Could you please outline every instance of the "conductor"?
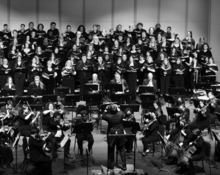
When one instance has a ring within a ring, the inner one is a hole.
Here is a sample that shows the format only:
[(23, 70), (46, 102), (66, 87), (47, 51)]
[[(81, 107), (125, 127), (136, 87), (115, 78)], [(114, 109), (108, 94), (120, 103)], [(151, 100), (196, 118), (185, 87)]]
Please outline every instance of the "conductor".
[(123, 112), (121, 111), (120, 110), (117, 105), (114, 104), (107, 106), (104, 112), (102, 119), (108, 122), (108, 132), (107, 130), (108, 138), (108, 156), (109, 154), (108, 167), (110, 169), (114, 169), (114, 155), (115, 145), (117, 149), (118, 150), (121, 157), (122, 165), (121, 169), (125, 171), (127, 169), (126, 166), (126, 157), (125, 146), (126, 140), (125, 136), (109, 136), (109, 134), (123, 134), (123, 118), (125, 117)]

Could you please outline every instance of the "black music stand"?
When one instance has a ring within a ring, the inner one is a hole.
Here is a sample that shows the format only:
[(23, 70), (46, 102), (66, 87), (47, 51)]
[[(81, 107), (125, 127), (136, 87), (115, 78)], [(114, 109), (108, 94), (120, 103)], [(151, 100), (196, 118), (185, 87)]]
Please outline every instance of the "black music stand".
[(219, 92), (220, 90), (220, 86), (218, 85), (211, 85), (212, 90), (216, 92)]
[(84, 94), (83, 96), (83, 100), (87, 102), (85, 103), (90, 105), (89, 106), (95, 105), (99, 105), (101, 102), (102, 98), (102, 94), (96, 93), (94, 94)]
[(138, 104), (121, 104), (120, 107), (121, 111), (123, 111), (124, 112), (126, 108), (128, 108), (132, 109), (133, 112), (139, 112), (140, 105)]
[(100, 85), (96, 84), (85, 84), (84, 87), (84, 92), (87, 92), (98, 91), (98, 86)]
[(25, 104), (29, 104), (27, 105), (32, 104), (33, 104), (33, 98), (28, 96), (20, 96), (18, 97), (17, 95), (16, 99), (16, 103)]
[(140, 100), (143, 101), (155, 101), (156, 100), (156, 96), (153, 94), (141, 94), (140, 96)]
[(165, 102), (170, 103), (168, 104), (173, 104), (174, 106), (175, 102), (173, 97), (169, 95), (165, 95), (164, 98)]
[(167, 107), (166, 109), (167, 109), (168, 116), (170, 116), (172, 118), (175, 113), (180, 113), (180, 111), (176, 108), (171, 108)]
[(15, 90), (7, 90), (3, 89), (1, 92), (2, 97), (3, 96), (7, 96), (5, 97), (10, 96), (15, 96)]
[(44, 96), (42, 95), (45, 94), (45, 90), (41, 89), (28, 89), (28, 95), (40, 96)]
[(199, 106), (199, 100), (195, 99), (191, 99), (193, 102), (195, 108), (198, 108)]
[(42, 101), (43, 103), (54, 102), (56, 103), (57, 101), (57, 95), (45, 95), (42, 97)]
[(127, 121), (123, 121), (123, 128), (129, 128), (133, 131), (135, 132), (140, 131), (141, 131), (140, 124), (137, 122)]
[(58, 87), (56, 88), (55, 89), (55, 94), (61, 96), (65, 96), (63, 95), (69, 94), (69, 88), (67, 87)]
[(184, 88), (176, 87), (174, 88), (169, 88), (168, 91), (170, 95), (179, 96), (185, 96), (186, 94), (186, 89)]
[(6, 105), (7, 101), (11, 100), (12, 102), (13, 98), (11, 97), (0, 97), (0, 102), (4, 102)]
[(146, 86), (141, 85), (140, 87), (139, 85), (139, 92), (140, 94), (145, 93), (155, 93), (154, 87)]
[(169, 172), (169, 170), (163, 168), (163, 164), (162, 160), (163, 154), (163, 147), (167, 146), (166, 145), (166, 144), (162, 135), (158, 132), (157, 132), (159, 136), (162, 143), (161, 146), (161, 161), (160, 165), (161, 163), (159, 170), (158, 168), (157, 173), (162, 171)]
[[(74, 104), (76, 107), (76, 102), (79, 102), (80, 100), (80, 95), (70, 94), (66, 94), (65, 97), (64, 102), (65, 100), (65, 104), (71, 104), (72, 108), (72, 124), (73, 122), (73, 118)], [(73, 127), (72, 129), (71, 127), (71, 133), (72, 131)]]
[(106, 83), (104, 84), (104, 88), (106, 91), (117, 92), (122, 92), (123, 91), (122, 84), (116, 84), (110, 83)]
[(4, 102), (0, 102), (0, 108), (6, 105), (6, 103)]
[(211, 83), (212, 84), (216, 82), (216, 76), (204, 76), (202, 77), (201, 78), (201, 82)]
[(116, 102), (120, 104), (125, 103), (123, 102), (129, 103), (131, 100), (131, 96), (128, 92), (128, 94), (112, 94), (111, 97), (112, 101)]
[(199, 82), (201, 83), (196, 83), (195, 86), (196, 89), (203, 89), (201, 90), (205, 89), (203, 90), (211, 89), (211, 83), (206, 82), (208, 83), (203, 83)]

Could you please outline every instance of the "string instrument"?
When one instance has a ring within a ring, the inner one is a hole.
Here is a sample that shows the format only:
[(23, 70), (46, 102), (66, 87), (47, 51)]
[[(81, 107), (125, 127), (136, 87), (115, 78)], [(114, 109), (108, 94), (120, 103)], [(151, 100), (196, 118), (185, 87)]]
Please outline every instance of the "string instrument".
[(182, 150), (184, 150), (182, 154), (182, 156), (180, 156), (178, 160), (178, 164), (183, 164), (181, 163), (186, 164), (187, 164), (190, 157), (191, 159), (192, 155), (193, 154), (195, 153), (197, 149), (194, 145), (194, 142), (195, 144), (198, 140), (199, 138), (200, 140), (201, 136), (198, 136), (196, 140), (191, 144), (190, 144), (184, 149)]
[(142, 131), (143, 132), (149, 129), (150, 126), (156, 121), (158, 120), (155, 118), (153, 119), (143, 126)]

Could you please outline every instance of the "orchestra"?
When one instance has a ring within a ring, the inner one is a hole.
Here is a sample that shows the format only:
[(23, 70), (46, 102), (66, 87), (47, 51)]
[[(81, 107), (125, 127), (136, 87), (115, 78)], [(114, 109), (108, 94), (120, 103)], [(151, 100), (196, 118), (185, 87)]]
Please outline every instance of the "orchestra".
[[(115, 148), (120, 155), (122, 164), (121, 169), (126, 172), (126, 160), (136, 148), (136, 131), (131, 128), (131, 135), (126, 137), (124, 122), (139, 123), (135, 113), (131, 107), (122, 111), (120, 107), (123, 102), (127, 105), (134, 103), (141, 106), (142, 113), (140, 126), (142, 137), (140, 142), (143, 146), (142, 156), (146, 159), (151, 150), (150, 143), (159, 142), (161, 138), (168, 142), (165, 147), (167, 164), (175, 164), (178, 169), (175, 173), (182, 173), (186, 171), (195, 174), (195, 168), (192, 162), (199, 160), (204, 157), (205, 142), (201, 132), (208, 129), (219, 120), (218, 116), (220, 112), (219, 97), (219, 91), (212, 88), (220, 86), (216, 80), (218, 68), (210, 47), (202, 36), (196, 44), (192, 31), (188, 31), (185, 38), (181, 40), (169, 25), (164, 32), (159, 24), (146, 30), (143, 24), (139, 22), (136, 26), (130, 25), (126, 31), (122, 25), (117, 25), (115, 32), (113, 28), (108, 32), (96, 23), (88, 34), (83, 24), (79, 26), (76, 32), (72, 31), (72, 27), (67, 25), (63, 34), (58, 30), (55, 22), (51, 22), (50, 29), (46, 32), (43, 24), (38, 24), (37, 31), (34, 27), (34, 23), (30, 22), (27, 30), (22, 23), (19, 30), (10, 31), (7, 24), (3, 25), (4, 30), (0, 32), (0, 88), (3, 98), (12, 98), (12, 100), (1, 100), (0, 120), (2, 125), (0, 129), (0, 167), (4, 169), (8, 167), (14, 168), (12, 164), (14, 160), (11, 144), (18, 138), (22, 139), (23, 153), (30, 149), (30, 158), (37, 164), (42, 165), (42, 174), (52, 174), (51, 164), (58, 158), (59, 147), (64, 147), (64, 158), (72, 159), (70, 146), (73, 132), (78, 147), (80, 156), (84, 155), (83, 140), (88, 142), (86, 153), (92, 154), (93, 146), (96, 141), (93, 132), (95, 124), (92, 119), (91, 104), (86, 104), (86, 108), (76, 113), (76, 117), (72, 116), (72, 120), (66, 120), (65, 115), (70, 113), (64, 110), (67, 94), (79, 95), (85, 101), (84, 96), (89, 94), (91, 98), (96, 95), (101, 95), (102, 99), (97, 106), (100, 111), (98, 115), (99, 120), (105, 120), (108, 124), (107, 134), (108, 156), (108, 169), (114, 169), (115, 161)], [(67, 88), (69, 92), (63, 92), (62, 96), (58, 94), (57, 102), (34, 100), (30, 105), (28, 100), (15, 100), (29, 97), (36, 98), (41, 98), (48, 95), (56, 95), (56, 88)], [(167, 117), (162, 101), (166, 102), (166, 97), (173, 97), (174, 102), (171, 106), (176, 112)], [(147, 88), (146, 96), (155, 96), (154, 100), (141, 100), (140, 86)], [(183, 96), (178, 93), (172, 96), (169, 88), (182, 89), (187, 93)], [(190, 107), (186, 105), (185, 100), (199, 103), (193, 103), (193, 114)], [(43, 105), (41, 110), (32, 110), (31, 105)], [(36, 97), (36, 94), (31, 94), (31, 90), (39, 90), (43, 93)], [(119, 98), (120, 103), (110, 101), (113, 95)], [(163, 128), (165, 132), (164, 136), (160, 137), (160, 128)], [(75, 101), (71, 98), (71, 108), (76, 107)], [(200, 88), (205, 93), (204, 97), (200, 97), (199, 92)], [(100, 108), (108, 99), (107, 105), (103, 111)], [(95, 90), (85, 89), (96, 85), (99, 87)], [(194, 145), (196, 149), (189, 157), (188, 155)], [(148, 92), (149, 87), (153, 88), (153, 92)], [(123, 98), (129, 96), (129, 102)], [(144, 101), (150, 104), (144, 107)], [(120, 86), (122, 90), (113, 89)], [(203, 87), (209, 85), (209, 89)], [(216, 150), (216, 156), (220, 152)], [(190, 118), (195, 115), (194, 119)], [(217, 156), (216, 160), (220, 160)]]

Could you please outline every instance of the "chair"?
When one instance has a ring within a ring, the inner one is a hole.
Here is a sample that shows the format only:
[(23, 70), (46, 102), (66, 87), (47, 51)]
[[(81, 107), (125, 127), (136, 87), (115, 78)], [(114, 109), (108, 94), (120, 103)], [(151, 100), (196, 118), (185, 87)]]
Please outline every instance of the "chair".
[[(31, 160), (30, 157), (29, 149), (26, 149), (25, 147), (24, 153), (23, 151), (24, 155), (24, 160), (21, 167), (21, 175), (23, 175), (27, 174), (27, 171), (28, 165), (32, 164), (32, 165), (36, 166), (39, 171), (40, 171), (40, 175), (42, 174), (41, 164), (36, 163)], [(28, 146), (26, 147), (28, 148), (30, 147)]]
[[(158, 131), (161, 135), (162, 136), (164, 137), (165, 129), (163, 125), (159, 125), (159, 131)], [(160, 139), (158, 136), (158, 140), (153, 142), (152, 141), (153, 152), (151, 153), (153, 153), (152, 157), (154, 157), (155, 149), (155, 143), (156, 143), (161, 140)]]
[[(75, 136), (74, 144), (74, 148), (73, 149), (75, 154), (76, 145), (77, 141), (77, 137)], [(85, 140), (84, 139), (83, 144), (88, 142)], [(91, 149), (91, 154), (93, 154), (93, 149)], [(80, 154), (79, 149), (79, 147), (77, 153)]]
[(210, 175), (211, 175), (211, 169), (210, 160), (211, 162), (210, 158), (211, 148), (211, 144), (207, 142), (204, 142), (205, 157), (198, 161), (195, 161), (196, 165), (196, 174), (197, 172), (197, 164), (200, 160), (202, 163), (202, 167), (205, 171), (204, 166), (203, 160), (204, 161), (208, 161), (209, 165)]

